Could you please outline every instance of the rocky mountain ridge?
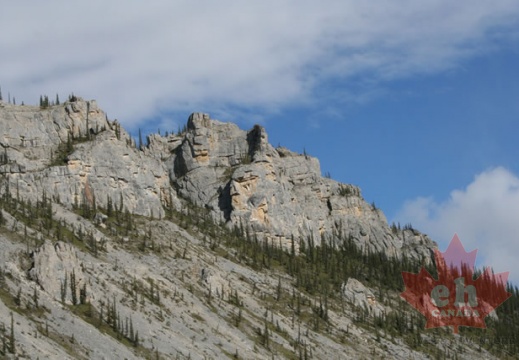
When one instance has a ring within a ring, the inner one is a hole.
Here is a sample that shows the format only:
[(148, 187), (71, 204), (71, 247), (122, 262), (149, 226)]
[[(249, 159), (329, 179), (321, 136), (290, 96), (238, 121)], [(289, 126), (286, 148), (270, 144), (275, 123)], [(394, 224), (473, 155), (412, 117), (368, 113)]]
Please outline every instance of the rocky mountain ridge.
[(293, 238), (310, 238), (319, 245), (321, 238), (335, 239), (351, 237), (357, 245), (370, 250), (398, 257), (405, 254), (416, 260), (430, 259), (433, 242), (424, 235), (412, 230), (397, 233), (391, 230), (382, 212), (365, 202), (358, 187), (322, 177), (318, 159), (271, 146), (264, 128), (258, 125), (249, 131), (243, 131), (233, 124), (210, 119), (207, 114), (195, 113), (189, 117), (186, 133), (163, 136), (155, 134), (148, 137), (148, 145), (137, 150), (134, 141), (117, 121), (109, 121), (95, 102), (76, 98), (72, 102), (42, 110), (37, 107), (4, 105), (3, 121), (0, 125), (0, 142), (7, 160), (0, 167), (0, 173), (8, 174), (10, 186), (34, 201), (43, 191), (68, 206), (86, 201), (105, 207), (108, 201), (117, 202), (121, 200), (130, 213), (161, 218), (169, 205), (179, 210), (181, 197), (209, 209), (216, 220), (232, 226), (245, 226), (257, 235), (286, 244)]
[(43, 108), (0, 103), (0, 327), (3, 345), (0, 355), (8, 358), (113, 359), (125, 358), (194, 359), (241, 358), (245, 359), (286, 358), (294, 359), (425, 358), (436, 356), (463, 358), (493, 357), (484, 349), (475, 350), (475, 344), (448, 331), (420, 333), (424, 321), (398, 297), (401, 270), (421, 264), (432, 266), (431, 251), (436, 245), (416, 229), (389, 226), (382, 212), (364, 201), (358, 187), (322, 177), (317, 158), (270, 145), (264, 128), (257, 125), (248, 131), (210, 118), (207, 114), (192, 113), (185, 130), (177, 134), (150, 134), (145, 144), (137, 144), (117, 120), (109, 120), (96, 103), (73, 96), (63, 104)]

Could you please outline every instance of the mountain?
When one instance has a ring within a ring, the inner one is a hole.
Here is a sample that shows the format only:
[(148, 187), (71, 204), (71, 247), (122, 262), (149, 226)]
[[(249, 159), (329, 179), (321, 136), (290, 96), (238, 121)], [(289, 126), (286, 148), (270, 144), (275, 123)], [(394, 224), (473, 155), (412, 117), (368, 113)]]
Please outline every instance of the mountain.
[(451, 335), (449, 329), (423, 330), (425, 320), (398, 296), (403, 289), (401, 270), (418, 272), (422, 264), (434, 272), (433, 241), (410, 226), (389, 225), (382, 211), (364, 201), (359, 187), (321, 176), (318, 159), (269, 144), (266, 130), (257, 124), (248, 132), (200, 113), (192, 113), (183, 132), (139, 136), (137, 144), (116, 119), (111, 121), (95, 102), (72, 96), (63, 104), (37, 107), (0, 102), (0, 245), (0, 321), (3, 343), (0, 354), (7, 357), (50, 358), (234, 358), (253, 359), (276, 358), (354, 359), (363, 358), (476, 358), (513, 355), (517, 345), (496, 350), (492, 342), (513, 329), (502, 322), (516, 315), (514, 306), (503, 316), (494, 314), (495, 331)]

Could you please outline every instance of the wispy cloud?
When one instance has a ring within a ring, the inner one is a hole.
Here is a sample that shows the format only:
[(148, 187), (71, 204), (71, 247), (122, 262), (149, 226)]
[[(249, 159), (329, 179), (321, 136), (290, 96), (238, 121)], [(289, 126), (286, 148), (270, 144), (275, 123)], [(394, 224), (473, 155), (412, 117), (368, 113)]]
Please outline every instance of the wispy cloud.
[(75, 92), (84, 96), (97, 98), (109, 114), (131, 124), (171, 110), (209, 108), (218, 110), (234, 106), (260, 108), (267, 112), (288, 105), (309, 103), (316, 95), (315, 90), (331, 79), (341, 80), (346, 93), (350, 79), (364, 78), (375, 83), (420, 74), (442, 71), (457, 66), (463, 59), (490, 50), (495, 37), (502, 38), (512, 31), (519, 15), (517, 1), (476, 2), (468, 1), (414, 1), (406, 0), (363, 3), (351, 0), (242, 2), (238, 1), (155, 1), (151, 4), (135, 1), (104, 1), (74, 2), (57, 0), (44, 2), (33, 1), (3, 3), (0, 18), (0, 84), (27, 102), (36, 102), (40, 94)]
[(431, 198), (417, 198), (406, 203), (396, 217), (399, 222), (411, 222), (413, 226), (427, 233), (442, 245), (441, 250), (445, 250), (453, 235), (457, 233), (467, 249), (479, 248), (478, 258), (486, 266), (490, 266), (499, 271), (511, 271), (510, 277), (516, 284), (519, 280), (519, 266), (517, 259), (519, 248), (519, 177), (506, 169), (499, 167), (480, 173), (464, 190), (453, 190), (446, 201), (438, 202)]

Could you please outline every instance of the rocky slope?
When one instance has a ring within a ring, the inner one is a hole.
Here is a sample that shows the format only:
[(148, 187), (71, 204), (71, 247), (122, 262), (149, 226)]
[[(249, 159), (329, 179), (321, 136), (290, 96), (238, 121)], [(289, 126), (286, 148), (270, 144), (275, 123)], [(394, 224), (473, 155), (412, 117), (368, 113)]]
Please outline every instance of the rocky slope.
[[(382, 291), (364, 286), (374, 275), (344, 281), (329, 297), (320, 293), (300, 285), (298, 276), (282, 271), (283, 260), (306, 261), (299, 247), (353, 244), (361, 254), (382, 254), (386, 259), (431, 264), (432, 240), (415, 230), (390, 228), (382, 212), (365, 202), (358, 187), (323, 177), (317, 159), (270, 145), (264, 128), (255, 125), (249, 132), (199, 113), (190, 116), (185, 132), (163, 136), (152, 134), (141, 149), (117, 121), (111, 121), (95, 102), (73, 97), (64, 104), (43, 109), (30, 106), (16, 106), (0, 102), (0, 188), (3, 224), (0, 228), (0, 282), (0, 323), (4, 329), (2, 354), (38, 358), (237, 358), (252, 359), (275, 358), (426, 358), (431, 351), (455, 345), (457, 338), (446, 336), (440, 340), (418, 334), (420, 346), (412, 346), (407, 338), (373, 330), (373, 322), (403, 306), (396, 289), (385, 294), (382, 302)], [(255, 254), (243, 255), (239, 238), (264, 244), (263, 265), (257, 265)], [(461, 359), (482, 356), (466, 345), (455, 352)], [(279, 257), (275, 266), (264, 258), (276, 250)]]

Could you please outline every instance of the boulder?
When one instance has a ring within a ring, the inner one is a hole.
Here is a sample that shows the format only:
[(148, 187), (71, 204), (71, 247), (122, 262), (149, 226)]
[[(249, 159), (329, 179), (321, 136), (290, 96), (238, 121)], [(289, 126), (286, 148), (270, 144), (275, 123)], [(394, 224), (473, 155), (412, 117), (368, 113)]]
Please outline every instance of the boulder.
[(355, 307), (368, 310), (369, 314), (373, 316), (380, 316), (385, 314), (385, 309), (383, 305), (377, 302), (376, 298), (372, 291), (368, 288), (364, 286), (361, 282), (353, 278), (349, 278), (346, 284), (342, 284), (342, 292), (345, 299), (353, 304)]

